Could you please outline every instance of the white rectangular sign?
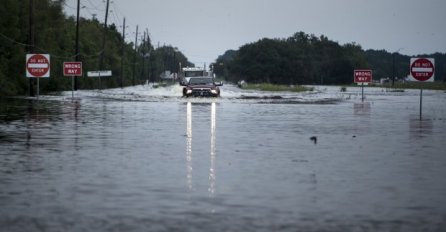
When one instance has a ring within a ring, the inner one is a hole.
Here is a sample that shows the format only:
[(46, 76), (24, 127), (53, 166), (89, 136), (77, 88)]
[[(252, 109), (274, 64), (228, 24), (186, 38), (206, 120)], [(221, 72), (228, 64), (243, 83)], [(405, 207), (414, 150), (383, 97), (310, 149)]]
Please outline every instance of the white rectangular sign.
[(91, 71), (87, 72), (87, 76), (90, 77), (97, 77), (112, 76), (112, 71), (110, 70), (105, 70), (103, 71)]

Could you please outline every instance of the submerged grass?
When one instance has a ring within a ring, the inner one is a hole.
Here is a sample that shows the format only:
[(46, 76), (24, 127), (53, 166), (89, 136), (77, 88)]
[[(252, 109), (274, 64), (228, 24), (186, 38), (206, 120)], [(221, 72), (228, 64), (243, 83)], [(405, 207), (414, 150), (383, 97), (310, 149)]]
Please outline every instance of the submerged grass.
[(248, 89), (266, 91), (285, 91), (296, 92), (313, 91), (314, 88), (312, 87), (308, 87), (297, 85), (281, 85), (265, 83), (260, 83), (262, 84), (247, 84), (242, 86), (243, 89)]

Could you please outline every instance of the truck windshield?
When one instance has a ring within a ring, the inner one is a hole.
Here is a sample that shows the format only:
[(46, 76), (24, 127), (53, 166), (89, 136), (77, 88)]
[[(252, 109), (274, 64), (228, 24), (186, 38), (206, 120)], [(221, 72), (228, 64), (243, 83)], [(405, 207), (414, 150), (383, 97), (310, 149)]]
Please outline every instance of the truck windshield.
[(185, 71), (184, 74), (185, 77), (197, 77), (204, 76), (204, 75), (203, 71)]
[(189, 84), (198, 85), (213, 85), (213, 81), (212, 78), (191, 78), (189, 82)]

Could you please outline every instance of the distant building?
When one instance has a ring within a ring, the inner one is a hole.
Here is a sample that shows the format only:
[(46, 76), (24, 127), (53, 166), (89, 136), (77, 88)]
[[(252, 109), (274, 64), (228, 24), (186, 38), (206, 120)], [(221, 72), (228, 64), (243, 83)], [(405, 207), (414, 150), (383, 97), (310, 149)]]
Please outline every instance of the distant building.
[(160, 78), (163, 80), (172, 80), (171, 73), (171, 71), (167, 70), (165, 71), (160, 74)]
[(381, 78), (380, 80), (380, 84), (383, 84), (390, 83), (390, 78), (386, 77), (388, 78)]

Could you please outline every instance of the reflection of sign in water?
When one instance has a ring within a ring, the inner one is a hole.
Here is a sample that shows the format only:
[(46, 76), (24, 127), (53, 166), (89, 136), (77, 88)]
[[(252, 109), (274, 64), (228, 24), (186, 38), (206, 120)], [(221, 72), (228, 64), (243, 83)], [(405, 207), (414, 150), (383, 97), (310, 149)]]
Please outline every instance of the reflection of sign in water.
[[(210, 136), (211, 136), (210, 140), (211, 144), (210, 145), (210, 158), (209, 179), (209, 186), (208, 191), (212, 197), (215, 192), (216, 172), (215, 168), (216, 158), (216, 126), (216, 105), (213, 101), (211, 104), (211, 127)], [(193, 177), (192, 173), (193, 169), (192, 150), (192, 103), (188, 101), (187, 105), (186, 116), (187, 116), (186, 123), (186, 151), (187, 179), (187, 183), (189, 190), (193, 190)]]
[(370, 115), (371, 105), (370, 107), (370, 102), (364, 102), (362, 103), (354, 103), (353, 107), (354, 111), (354, 115)]
[(421, 119), (415, 116), (412, 116), (409, 121), (410, 131), (410, 137), (415, 138), (413, 139), (418, 139), (426, 136), (432, 134), (433, 125), (432, 120), (428, 119), (424, 119), (420, 120)]

